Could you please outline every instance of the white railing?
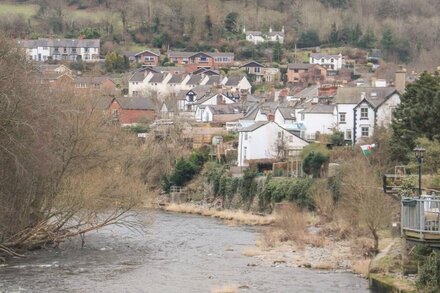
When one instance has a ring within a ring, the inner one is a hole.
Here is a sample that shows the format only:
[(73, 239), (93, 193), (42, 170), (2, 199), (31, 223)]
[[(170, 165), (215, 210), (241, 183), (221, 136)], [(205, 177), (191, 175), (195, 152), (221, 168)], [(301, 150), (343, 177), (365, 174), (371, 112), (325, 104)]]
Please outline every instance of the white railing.
[(420, 233), (420, 239), (424, 239), (424, 233), (436, 234), (440, 234), (440, 197), (427, 196), (423, 196), (419, 198), (403, 198), (401, 202), (401, 224), (402, 232), (407, 231), (417, 232)]

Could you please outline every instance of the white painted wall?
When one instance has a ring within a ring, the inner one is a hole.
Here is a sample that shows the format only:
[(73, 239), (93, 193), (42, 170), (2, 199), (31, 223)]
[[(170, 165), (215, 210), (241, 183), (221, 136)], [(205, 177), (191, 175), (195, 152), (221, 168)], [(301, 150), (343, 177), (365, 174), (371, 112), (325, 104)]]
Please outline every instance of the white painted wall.
[(279, 135), (283, 137), (287, 147), (290, 149), (301, 149), (307, 145), (307, 142), (292, 134), (287, 131), (274, 122), (270, 122), (251, 132), (246, 132), (240, 131), (239, 136), (238, 159), (237, 157), (238, 166), (248, 166), (245, 160), (266, 159), (276, 158), (277, 153), (276, 150), (276, 145), (279, 140)]

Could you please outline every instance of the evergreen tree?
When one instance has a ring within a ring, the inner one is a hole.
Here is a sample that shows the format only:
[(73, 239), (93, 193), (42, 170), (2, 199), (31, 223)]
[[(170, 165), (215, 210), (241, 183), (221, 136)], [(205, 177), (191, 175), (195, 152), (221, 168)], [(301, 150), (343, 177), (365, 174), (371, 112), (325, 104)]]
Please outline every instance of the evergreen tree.
[(383, 31), (382, 35), (381, 44), (383, 49), (388, 53), (392, 52), (395, 48), (396, 44), (397, 43), (393, 32), (390, 28), (387, 28)]
[(339, 44), (339, 33), (337, 29), (336, 23), (334, 21), (331, 27), (331, 30), (329, 38), (329, 43), (335, 46), (338, 46)]
[(237, 33), (237, 20), (239, 15), (235, 12), (232, 12), (228, 14), (227, 15), (224, 22), (225, 30), (230, 33), (234, 34)]
[(273, 61), (279, 63), (281, 62), (282, 58), (282, 56), (283, 52), (282, 47), (280, 43), (276, 42), (273, 47), (273, 51), (272, 53), (273, 57)]
[(349, 38), (349, 43), (354, 46), (358, 46), (359, 45), (359, 41), (362, 36), (362, 32), (359, 22), (351, 31)]
[(208, 33), (208, 38), (212, 38), (212, 31), (213, 23), (212, 23), (210, 15), (208, 15), (210, 14), (206, 15), (205, 20), (205, 26)]
[(407, 154), (415, 147), (417, 138), (424, 137), (430, 140), (440, 140), (440, 104), (440, 78), (439, 73), (432, 74), (425, 72), (421, 76), (416, 82), (407, 86), (405, 93), (401, 96), (401, 103), (397, 108), (395, 112), (392, 124), (393, 134), (391, 148), (393, 159), (404, 162), (407, 161)]
[(374, 32), (369, 26), (364, 36), (360, 39), (359, 44), (359, 45), (361, 48), (370, 49), (374, 48), (377, 40), (375, 36)]

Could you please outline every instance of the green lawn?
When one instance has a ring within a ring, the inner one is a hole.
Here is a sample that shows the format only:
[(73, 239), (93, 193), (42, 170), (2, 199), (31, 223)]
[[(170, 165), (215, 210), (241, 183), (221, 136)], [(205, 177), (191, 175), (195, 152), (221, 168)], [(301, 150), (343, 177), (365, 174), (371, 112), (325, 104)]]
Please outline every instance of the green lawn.
[(0, 3), (0, 16), (13, 15), (21, 14), (27, 18), (29, 18), (36, 14), (36, 13), (38, 9), (38, 5), (30, 4), (20, 4), (4, 3)]

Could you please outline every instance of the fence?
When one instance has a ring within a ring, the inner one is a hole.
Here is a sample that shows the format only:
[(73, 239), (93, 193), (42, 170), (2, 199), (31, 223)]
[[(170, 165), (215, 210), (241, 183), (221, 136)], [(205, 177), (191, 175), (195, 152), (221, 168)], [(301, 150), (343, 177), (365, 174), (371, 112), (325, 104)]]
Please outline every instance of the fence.
[(440, 197), (424, 196), (418, 198), (403, 198), (401, 202), (401, 224), (402, 234), (409, 238), (421, 241), (432, 241), (440, 243)]

